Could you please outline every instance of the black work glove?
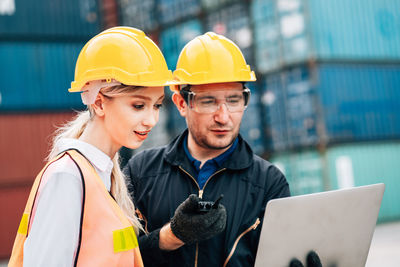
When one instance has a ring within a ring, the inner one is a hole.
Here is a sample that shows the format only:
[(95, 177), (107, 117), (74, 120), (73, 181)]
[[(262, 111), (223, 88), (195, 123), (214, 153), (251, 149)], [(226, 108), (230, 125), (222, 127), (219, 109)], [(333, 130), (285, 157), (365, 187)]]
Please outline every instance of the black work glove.
[[(311, 251), (307, 254), (306, 263), (306, 267), (322, 267), (322, 265), (319, 257), (315, 251)], [(295, 258), (290, 261), (289, 267), (304, 267), (304, 265), (296, 258)]]
[(198, 195), (192, 194), (183, 202), (179, 205), (175, 212), (174, 216), (171, 220), (171, 229), (175, 236), (186, 244), (190, 244), (208, 239), (221, 232), (225, 229), (226, 223), (226, 208), (219, 203), (217, 208), (213, 208), (204, 214), (197, 211), (199, 199)]

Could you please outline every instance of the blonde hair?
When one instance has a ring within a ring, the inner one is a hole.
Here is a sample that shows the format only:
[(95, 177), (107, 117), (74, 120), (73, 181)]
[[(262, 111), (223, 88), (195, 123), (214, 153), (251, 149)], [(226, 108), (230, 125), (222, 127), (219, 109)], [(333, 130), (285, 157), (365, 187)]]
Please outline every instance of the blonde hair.
[[(113, 162), (113, 167), (111, 175), (111, 193), (120, 207), (134, 227), (136, 233), (138, 234), (139, 230), (143, 230), (142, 226), (135, 213), (135, 207), (128, 192), (126, 182), (126, 178), (122, 171), (121, 172), (119, 153), (117, 152), (112, 160)], [(55, 145), (61, 138), (72, 138), (77, 139), (81, 136), (89, 122), (93, 119), (94, 115), (92, 108), (89, 105), (87, 110), (79, 112), (73, 119), (57, 129), (54, 136), (51, 149), (47, 159), (48, 161), (54, 158), (60, 152), (56, 149)], [(103, 95), (111, 97), (124, 95), (134, 92), (132, 91), (143, 87), (135, 86), (119, 85), (115, 86), (103, 88), (100, 91)]]

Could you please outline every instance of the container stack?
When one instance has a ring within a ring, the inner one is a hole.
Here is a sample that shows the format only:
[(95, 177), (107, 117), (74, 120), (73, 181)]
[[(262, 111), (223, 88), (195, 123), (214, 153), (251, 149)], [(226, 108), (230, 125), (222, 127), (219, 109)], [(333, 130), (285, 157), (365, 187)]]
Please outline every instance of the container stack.
[(206, 16), (205, 21), (205, 31), (212, 31), (223, 35), (227, 37), (233, 41), (238, 45), (246, 59), (247, 64), (254, 68), (253, 59), (252, 43), (252, 38), (251, 23), (249, 15), (249, 7), (244, 3), (238, 2), (212, 11)]
[(158, 16), (161, 26), (164, 27), (170, 25), (175, 25), (179, 23), (183, 20), (189, 19), (200, 14), (201, 9), (200, 4), (198, 0), (158, 0), (157, 4), (157, 8)]
[(400, 39), (399, 15), (400, 2), (393, 0), (379, 1), (367, 0), (348, 1), (256, 0), (252, 2), (256, 62), (257, 70), (262, 74), (261, 87), (269, 147), (272, 154), (271, 160), (283, 170), (289, 179), (293, 195), (381, 182), (386, 183), (386, 189), (379, 218), (382, 221), (400, 218), (400, 206), (393, 204), (400, 202), (400, 197), (397, 192), (400, 185), (393, 174), (399, 172), (396, 148), (400, 145)]
[(156, 14), (156, 0), (145, 0), (147, 1), (139, 0), (119, 0), (119, 6), (121, 21), (122, 25), (130, 25), (147, 32), (156, 30), (158, 26), (158, 22)]
[[(241, 133), (252, 146), (255, 152), (271, 160), (285, 172), (294, 195), (380, 182), (386, 183), (386, 190), (379, 219), (383, 221), (400, 218), (400, 207), (392, 204), (400, 202), (400, 198), (396, 192), (399, 187), (394, 174), (399, 172), (396, 162), (396, 149), (400, 144), (400, 33), (399, 15), (400, 2), (396, 0), (375, 1), (371, 0), (329, 0), (325, 1), (311, 0), (220, 0), (216, 1), (202, 0), (185, 2), (183, 9), (181, 0), (159, 1), (148, 13), (154, 26), (149, 28), (150, 33), (159, 34), (161, 47), (170, 69), (174, 70), (180, 51), (186, 43), (197, 35), (210, 31), (222, 34), (233, 40), (242, 50), (249, 65), (257, 71), (257, 83), (247, 83), (252, 92), (250, 105), (245, 112), (241, 127)], [(185, 129), (185, 122), (167, 96), (166, 106), (167, 112), (166, 130), (171, 139)], [(130, 25), (141, 27), (141, 23)]]
[[(181, 49), (191, 40), (207, 31), (213, 31), (217, 33), (222, 34), (233, 40), (241, 49), (245, 57), (248, 64), (254, 69), (253, 45), (253, 39), (251, 27), (251, 19), (249, 15), (250, 7), (247, 1), (233, 1), (229, 0), (217, 1), (198, 1), (164, 0), (157, 2), (157, 7), (151, 7), (147, 9), (147, 14), (143, 14), (135, 17), (136, 21), (130, 20), (132, 16), (123, 11), (121, 20), (127, 22), (131, 26), (140, 28), (143, 24), (136, 18), (149, 16), (156, 19), (151, 19), (153, 27), (149, 27), (148, 34), (158, 34), (160, 43), (158, 44), (162, 50), (169, 68), (174, 71)], [(251, 102), (245, 113), (241, 129), (241, 133), (251, 144), (256, 153), (263, 154), (265, 150), (260, 105), (262, 105), (259, 93), (255, 83), (247, 85), (251, 87), (252, 93)], [(179, 134), (186, 128), (185, 120), (181, 116), (171, 100), (172, 94), (168, 88), (166, 90), (167, 97), (165, 103), (166, 118), (165, 131), (169, 134), (164, 136), (166, 143)], [(149, 7), (151, 4), (136, 3), (137, 1), (130, 0), (131, 3), (135, 2), (133, 10), (145, 10), (144, 6)], [(120, 6), (121, 10), (125, 6), (127, 1), (120, 0)], [(144, 144), (138, 151), (147, 146)], [(158, 135), (154, 134), (157, 138), (160, 144)], [(158, 16), (153, 16), (150, 14), (158, 14)], [(157, 126), (160, 130), (163, 127)]]
[(0, 258), (6, 258), (10, 255), (14, 239), (31, 186), (35, 177), (44, 165), (46, 157), (50, 147), (52, 134), (57, 127), (71, 119), (74, 114), (72, 110), (78, 110), (83, 108), (79, 94), (71, 94), (67, 91), (74, 76), (75, 63), (79, 53), (85, 42), (101, 30), (100, 9), (99, 3), (95, 0), (82, 0), (64, 1), (56, 0), (20, 1), (11, 0), (3, 1), (0, 7), (0, 57), (2, 61), (0, 68), (1, 77), (0, 82), (0, 162), (2, 171), (0, 177), (0, 192), (1, 200), (0, 212), (6, 220), (2, 220), (2, 224), (0, 228)]
[(262, 104), (260, 94), (258, 91), (255, 83), (248, 83), (246, 86), (250, 89), (251, 93), (250, 100), (249, 104), (246, 109), (243, 116), (240, 128), (240, 133), (245, 140), (250, 144), (253, 151), (254, 152), (259, 155), (263, 155), (265, 152), (265, 143), (263, 130), (262, 117)]

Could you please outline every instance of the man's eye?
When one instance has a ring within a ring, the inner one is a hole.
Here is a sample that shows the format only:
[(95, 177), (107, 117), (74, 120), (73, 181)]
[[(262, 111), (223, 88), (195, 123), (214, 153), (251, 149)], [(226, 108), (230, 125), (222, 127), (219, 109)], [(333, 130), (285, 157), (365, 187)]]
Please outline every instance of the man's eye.
[(157, 109), (159, 109), (164, 105), (160, 104), (156, 104), (153, 106)]
[(234, 97), (230, 97), (226, 99), (226, 102), (233, 104), (241, 103), (239, 102), (243, 99), (240, 97), (236, 97), (236, 96)]
[(210, 97), (206, 97), (208, 98), (203, 98), (199, 99), (198, 103), (202, 105), (211, 105), (215, 103), (215, 99)]

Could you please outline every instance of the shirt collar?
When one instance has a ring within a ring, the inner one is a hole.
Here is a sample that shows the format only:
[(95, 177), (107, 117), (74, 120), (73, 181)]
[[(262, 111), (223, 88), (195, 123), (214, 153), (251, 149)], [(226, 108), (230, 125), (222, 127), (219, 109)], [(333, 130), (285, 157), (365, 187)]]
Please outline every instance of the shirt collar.
[(222, 164), (230, 155), (231, 155), (236, 148), (238, 143), (238, 138), (236, 137), (233, 143), (229, 148), (229, 149), (225, 151), (225, 152), (213, 159), (217, 164), (220, 168)]
[(71, 149), (76, 149), (80, 151), (99, 171), (109, 173), (110, 175), (113, 167), (113, 163), (110, 157), (102, 151), (93, 145), (77, 139), (69, 138), (61, 138), (56, 144), (56, 148), (59, 153), (66, 150)]
[[(237, 146), (238, 142), (238, 138), (235, 138), (235, 139), (233, 143), (229, 148), (228, 150), (227, 150), (223, 153), (212, 159), (209, 159), (212, 161), (218, 166), (220, 167), (225, 160), (231, 155)], [(188, 149), (188, 144), (187, 146), (188, 140), (188, 135), (186, 135), (183, 142), (184, 150), (189, 160), (195, 167), (198, 171), (200, 169), (199, 167), (201, 163), (201, 162), (194, 158), (191, 154)]]

